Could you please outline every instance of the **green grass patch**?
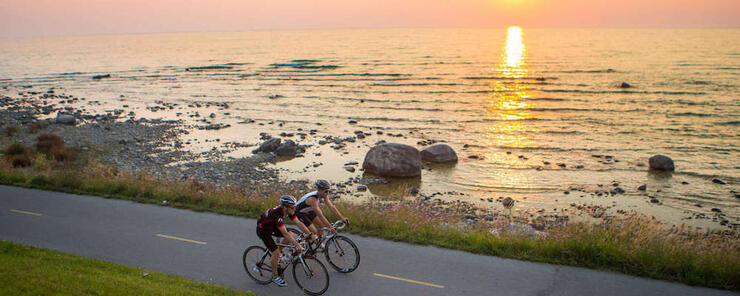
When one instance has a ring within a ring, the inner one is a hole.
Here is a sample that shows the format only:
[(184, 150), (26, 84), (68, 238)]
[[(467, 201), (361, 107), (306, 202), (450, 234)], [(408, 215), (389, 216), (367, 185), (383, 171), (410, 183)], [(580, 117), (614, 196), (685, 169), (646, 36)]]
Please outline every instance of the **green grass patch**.
[(176, 276), (119, 265), (107, 262), (54, 251), (27, 246), (5, 241), (0, 241), (0, 295), (256, 295), (251, 292), (241, 292), (215, 285), (197, 282)]

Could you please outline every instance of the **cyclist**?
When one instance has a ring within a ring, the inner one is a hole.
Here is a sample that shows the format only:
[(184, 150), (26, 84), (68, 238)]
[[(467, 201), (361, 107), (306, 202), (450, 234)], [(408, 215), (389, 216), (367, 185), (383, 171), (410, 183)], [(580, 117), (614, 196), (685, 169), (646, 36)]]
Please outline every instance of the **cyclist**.
[(277, 246), (272, 236), (282, 237), (281, 243), (285, 244), (289, 243), (295, 246), (298, 253), (304, 251), (301, 246), (283, 224), (283, 219), (287, 216), (297, 224), (302, 231), (308, 233), (309, 229), (296, 217), (296, 201), (294, 197), (287, 195), (280, 197), (280, 205), (268, 210), (260, 216), (257, 222), (257, 234), (271, 253), (271, 260), (272, 282), (281, 287), (287, 286), (287, 284), (278, 274), (277, 270), (278, 260), (282, 251), (282, 247)]
[(320, 203), (325, 203), (334, 214), (346, 223), (349, 224), (349, 219), (344, 217), (340, 213), (328, 197), (330, 185), (326, 180), (317, 180), (315, 184), (317, 190), (304, 195), (298, 202), (296, 208), (296, 212), (300, 221), (315, 235), (321, 235), (323, 232), (316, 228), (315, 224), (319, 225), (319, 227), (328, 227), (332, 233), (336, 233), (336, 229), (330, 223), (323, 213), (320, 207)]

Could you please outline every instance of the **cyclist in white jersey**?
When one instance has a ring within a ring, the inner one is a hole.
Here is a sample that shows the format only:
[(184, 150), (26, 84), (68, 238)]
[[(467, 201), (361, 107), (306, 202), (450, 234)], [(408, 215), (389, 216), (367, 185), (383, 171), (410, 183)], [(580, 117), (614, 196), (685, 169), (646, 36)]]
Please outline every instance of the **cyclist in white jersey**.
[(349, 224), (349, 219), (344, 217), (336, 208), (328, 197), (329, 190), (330, 186), (328, 182), (324, 180), (317, 180), (316, 185), (317, 191), (311, 192), (303, 196), (296, 204), (296, 213), (300, 221), (315, 235), (320, 235), (323, 233), (314, 224), (318, 225), (320, 227), (328, 227), (332, 233), (336, 233), (336, 230), (325, 216), (320, 207), (320, 203), (325, 203), (334, 214), (346, 223)]

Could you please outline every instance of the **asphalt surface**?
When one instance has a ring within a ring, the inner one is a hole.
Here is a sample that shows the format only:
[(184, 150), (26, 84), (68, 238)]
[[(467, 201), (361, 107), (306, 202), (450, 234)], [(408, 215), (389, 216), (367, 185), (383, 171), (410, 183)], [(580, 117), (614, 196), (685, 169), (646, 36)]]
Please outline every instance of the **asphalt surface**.
[[(262, 244), (255, 232), (256, 220), (203, 213), (124, 201), (4, 186), (0, 186), (0, 239), (31, 245), (181, 276), (203, 282), (219, 283), (238, 290), (250, 290), (260, 295), (294, 295), (301, 294), (289, 271), (285, 271), (288, 287), (280, 288), (273, 284), (259, 285), (248, 277), (242, 266), (241, 256), (247, 246)], [(412, 245), (352, 235), (347, 235), (359, 246), (362, 262), (355, 272), (343, 275), (330, 268), (330, 286), (325, 295), (555, 295), (740, 295), (729, 291), (716, 290), (587, 269), (527, 262), (473, 254), (440, 248)]]

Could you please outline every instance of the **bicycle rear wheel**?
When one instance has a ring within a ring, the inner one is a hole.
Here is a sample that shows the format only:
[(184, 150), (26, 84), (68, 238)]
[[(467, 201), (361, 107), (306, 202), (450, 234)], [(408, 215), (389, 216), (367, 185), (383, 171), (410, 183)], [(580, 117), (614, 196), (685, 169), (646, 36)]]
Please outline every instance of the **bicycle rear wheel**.
[(327, 270), (323, 264), (317, 259), (310, 257), (303, 257), (303, 261), (305, 265), (299, 260), (293, 264), (293, 270), (292, 270), (294, 279), (303, 292), (309, 295), (322, 295), (329, 288), (329, 275)]
[(326, 242), (324, 253), (327, 261), (332, 268), (342, 273), (348, 273), (357, 269), (360, 262), (360, 254), (358, 249), (354, 243), (349, 238), (342, 236), (335, 236)]
[(243, 258), (243, 263), (245, 270), (250, 277), (260, 284), (267, 284), (271, 282), (272, 276), (270, 261), (270, 254), (265, 247), (257, 246), (251, 246), (244, 251)]

